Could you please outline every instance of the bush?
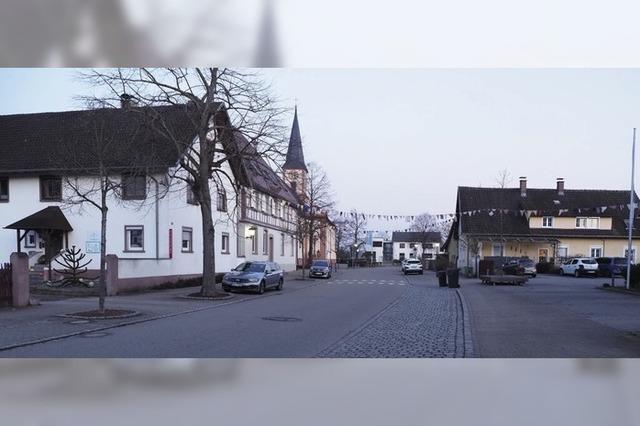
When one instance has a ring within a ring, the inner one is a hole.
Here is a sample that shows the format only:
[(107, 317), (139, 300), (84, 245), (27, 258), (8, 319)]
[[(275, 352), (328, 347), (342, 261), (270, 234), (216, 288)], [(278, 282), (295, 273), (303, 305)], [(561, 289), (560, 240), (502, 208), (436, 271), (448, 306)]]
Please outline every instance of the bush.
[[(637, 265), (631, 265), (630, 283), (630, 287), (635, 289), (639, 289), (640, 287), (640, 265), (636, 264)], [(626, 280), (626, 268), (624, 268), (623, 275)]]
[(546, 274), (554, 271), (554, 264), (550, 262), (544, 261), (536, 264), (536, 269), (537, 273), (542, 274)]

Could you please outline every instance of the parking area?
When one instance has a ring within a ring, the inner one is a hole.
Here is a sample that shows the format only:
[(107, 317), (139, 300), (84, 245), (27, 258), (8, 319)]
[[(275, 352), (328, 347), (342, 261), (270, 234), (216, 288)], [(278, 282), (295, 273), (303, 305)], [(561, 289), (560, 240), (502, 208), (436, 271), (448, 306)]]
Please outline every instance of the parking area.
[[(601, 288), (604, 283), (611, 283), (609, 278), (586, 277), (582, 278), (554, 275), (539, 275), (522, 286), (484, 286), (476, 279), (461, 279), (462, 291), (470, 307), (476, 355), (483, 357), (633, 357), (640, 356), (640, 297), (606, 291)], [(616, 278), (617, 286), (623, 286), (623, 280)]]

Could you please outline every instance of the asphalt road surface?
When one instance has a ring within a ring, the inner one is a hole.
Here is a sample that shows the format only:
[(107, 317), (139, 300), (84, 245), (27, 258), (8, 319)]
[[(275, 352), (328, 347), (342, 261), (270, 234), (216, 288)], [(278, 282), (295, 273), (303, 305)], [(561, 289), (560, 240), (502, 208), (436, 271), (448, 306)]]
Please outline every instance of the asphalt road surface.
[[(311, 286), (308, 281), (289, 280), (282, 292), (270, 291), (263, 296), (241, 299), (227, 305), (201, 311), (59, 340), (18, 348), (0, 353), (4, 357), (255, 357), (313, 357), (363, 327), (401, 297), (412, 284), (399, 272), (399, 268), (377, 268), (339, 271), (331, 280), (318, 280)], [(427, 285), (428, 276), (410, 277), (416, 285)]]
[[(471, 311), (471, 326), (474, 344), (474, 355), (478, 357), (501, 358), (531, 358), (636, 357), (640, 355), (640, 296), (613, 293), (597, 288), (610, 280), (602, 278), (578, 278), (549, 275), (539, 276), (522, 286), (491, 286), (479, 284), (477, 280), (462, 280), (462, 292)], [(618, 279), (617, 286), (623, 286), (622, 281)]]

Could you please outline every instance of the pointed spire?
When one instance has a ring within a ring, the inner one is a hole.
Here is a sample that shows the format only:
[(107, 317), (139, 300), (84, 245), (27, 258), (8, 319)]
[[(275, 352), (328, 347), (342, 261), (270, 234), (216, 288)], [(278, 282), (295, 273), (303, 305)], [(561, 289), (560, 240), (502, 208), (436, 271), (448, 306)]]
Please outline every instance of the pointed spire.
[(297, 111), (297, 104), (295, 107), (294, 117), (286, 160), (283, 166), (283, 170), (303, 170), (308, 172), (304, 158), (304, 152), (303, 152), (301, 136), (299, 127)]

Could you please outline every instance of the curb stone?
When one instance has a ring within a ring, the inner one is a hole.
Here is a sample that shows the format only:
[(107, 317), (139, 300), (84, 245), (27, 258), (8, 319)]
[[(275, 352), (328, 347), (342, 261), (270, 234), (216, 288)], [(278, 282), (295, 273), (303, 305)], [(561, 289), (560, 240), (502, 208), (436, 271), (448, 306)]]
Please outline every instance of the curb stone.
[(463, 358), (474, 358), (474, 349), (471, 325), (470, 311), (467, 303), (460, 289), (456, 289), (456, 292), (459, 298), (463, 315), (464, 351)]

